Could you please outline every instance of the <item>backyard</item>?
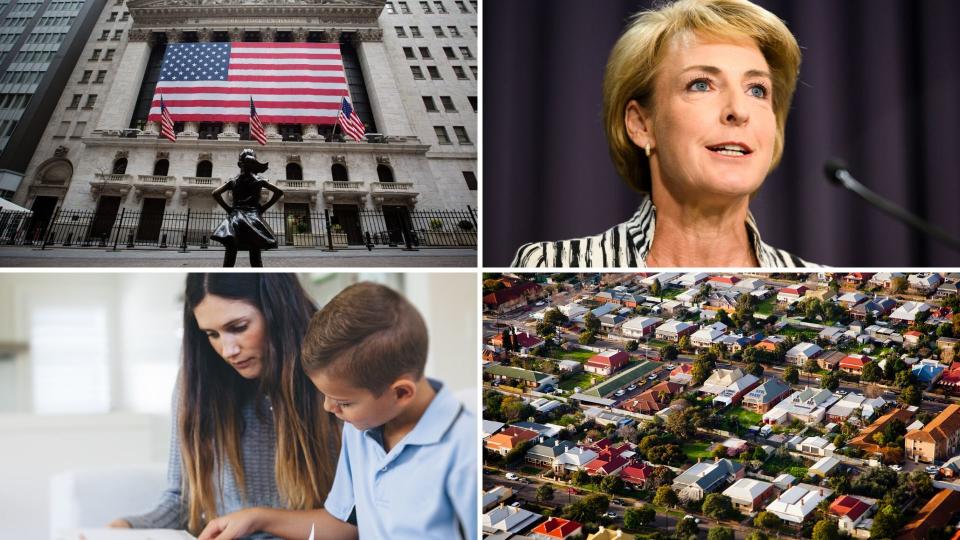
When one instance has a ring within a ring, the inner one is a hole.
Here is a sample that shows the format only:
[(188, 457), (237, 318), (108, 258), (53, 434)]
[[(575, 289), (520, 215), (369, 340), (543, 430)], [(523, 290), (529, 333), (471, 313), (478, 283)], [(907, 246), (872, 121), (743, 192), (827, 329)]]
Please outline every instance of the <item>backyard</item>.
[(579, 387), (583, 390), (592, 386), (593, 386), (593, 379), (594, 375), (582, 372), (573, 375), (570, 377), (562, 381), (557, 385), (561, 390), (572, 391), (575, 387)]
[(728, 419), (736, 419), (741, 427), (745, 428), (751, 426), (760, 424), (762, 419), (762, 415), (745, 409), (741, 407), (737, 407), (732, 409), (731, 409), (724, 414)]
[(682, 451), (687, 457), (690, 462), (697, 462), (699, 458), (711, 458), (711, 453), (708, 449), (714, 443), (710, 442), (687, 442), (680, 447)]

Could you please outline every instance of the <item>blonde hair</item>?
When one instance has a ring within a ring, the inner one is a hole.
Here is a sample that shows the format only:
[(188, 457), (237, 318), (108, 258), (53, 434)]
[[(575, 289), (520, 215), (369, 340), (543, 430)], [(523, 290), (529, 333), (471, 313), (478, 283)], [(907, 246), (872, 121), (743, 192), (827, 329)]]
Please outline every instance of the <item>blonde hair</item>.
[(677, 36), (691, 33), (712, 38), (753, 39), (769, 65), (772, 79), (772, 101), (777, 127), (771, 170), (779, 163), (783, 150), (785, 125), (796, 84), (801, 57), (799, 46), (795, 38), (782, 21), (770, 12), (746, 0), (679, 0), (655, 10), (645, 11), (637, 14), (614, 46), (607, 63), (603, 86), (603, 117), (611, 156), (618, 173), (628, 185), (641, 192), (649, 192), (651, 187), (649, 161), (630, 139), (626, 130), (625, 109), (630, 100), (636, 100), (643, 108), (651, 109), (656, 74), (667, 48)]

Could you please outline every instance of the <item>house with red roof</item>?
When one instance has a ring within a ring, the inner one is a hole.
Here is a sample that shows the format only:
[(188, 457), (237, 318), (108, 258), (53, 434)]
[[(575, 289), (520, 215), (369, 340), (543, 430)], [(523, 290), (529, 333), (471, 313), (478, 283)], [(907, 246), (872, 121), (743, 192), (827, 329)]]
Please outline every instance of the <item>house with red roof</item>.
[[(539, 336), (525, 332), (513, 334), (520, 352), (527, 355), (531, 350), (544, 344), (544, 339)], [(496, 347), (503, 348), (503, 338), (502, 334), (497, 334), (489, 340), (490, 344)]]
[(713, 276), (706, 282), (712, 286), (722, 288), (727, 288), (731, 287), (735, 285), (740, 281), (739, 277), (731, 275), (725, 275), (723, 276)]
[(675, 395), (679, 394), (684, 387), (679, 384), (668, 381), (663, 381), (635, 397), (622, 404), (621, 408), (633, 412), (648, 414), (653, 414), (667, 408)]
[(688, 385), (692, 380), (692, 364), (680, 364), (670, 372), (669, 380), (674, 383), (684, 385)]
[(626, 366), (629, 360), (629, 355), (623, 351), (606, 351), (590, 358), (584, 365), (585, 371), (602, 375), (608, 376), (623, 367)]
[(904, 347), (910, 348), (914, 348), (918, 347), (922, 338), (924, 334), (916, 330), (911, 330), (903, 333), (903, 341)]
[(867, 498), (848, 495), (842, 495), (835, 500), (829, 507), (829, 513), (837, 517), (838, 521), (839, 529), (853, 535), (856, 528), (861, 522), (872, 514), (876, 508), (876, 500)]
[(950, 366), (948, 370), (944, 371), (937, 383), (938, 385), (950, 388), (951, 390), (956, 391), (960, 386), (960, 361), (954, 361)]
[(830, 514), (836, 516), (840, 530), (852, 535), (855, 528), (865, 519), (873, 513), (877, 506), (877, 501), (873, 499), (869, 499), (865, 497), (855, 497), (852, 495), (840, 495), (830, 506)]
[(641, 489), (645, 489), (648, 481), (653, 477), (654, 467), (645, 462), (631, 462), (620, 471), (620, 476), (624, 483), (633, 485)]
[(863, 367), (873, 359), (868, 356), (859, 354), (849, 354), (840, 361), (838, 366), (841, 371), (853, 374), (862, 374)]
[(779, 290), (777, 296), (777, 302), (783, 302), (792, 303), (797, 301), (804, 297), (804, 296), (809, 289), (804, 285), (798, 284), (785, 287)]
[(514, 426), (510, 426), (487, 438), (484, 442), (486, 448), (499, 454), (504, 456), (518, 446), (539, 436), (539, 432), (532, 430)]
[(623, 443), (617, 447), (610, 446), (599, 451), (598, 457), (584, 466), (584, 470), (591, 475), (614, 475), (619, 474), (622, 469), (630, 464), (630, 459), (633, 455), (633, 447), (628, 443)]
[(537, 526), (529, 533), (532, 538), (540, 540), (547, 540), (566, 539), (579, 534), (582, 532), (582, 524), (574, 521), (556, 517), (551, 517)]
[(874, 275), (874, 273), (857, 272), (853, 272), (845, 275), (842, 281), (845, 285), (856, 287), (864, 284), (868, 282)]

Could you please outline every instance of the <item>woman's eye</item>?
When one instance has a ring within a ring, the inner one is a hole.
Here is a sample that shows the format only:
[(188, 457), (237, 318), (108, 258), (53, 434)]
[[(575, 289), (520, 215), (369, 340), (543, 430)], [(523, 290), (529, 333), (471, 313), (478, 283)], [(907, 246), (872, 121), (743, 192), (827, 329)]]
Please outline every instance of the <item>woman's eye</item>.
[(761, 85), (752, 85), (749, 90), (750, 95), (754, 97), (763, 99), (767, 97), (767, 92), (766, 88)]
[(704, 92), (709, 90), (709, 83), (704, 80), (698, 80), (691, 83), (688, 89), (699, 92)]

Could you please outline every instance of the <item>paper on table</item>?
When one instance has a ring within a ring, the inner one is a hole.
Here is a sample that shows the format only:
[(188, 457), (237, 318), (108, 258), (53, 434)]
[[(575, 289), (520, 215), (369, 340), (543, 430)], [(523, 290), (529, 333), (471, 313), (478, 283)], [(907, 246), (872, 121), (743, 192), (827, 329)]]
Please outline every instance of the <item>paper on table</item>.
[(194, 536), (185, 531), (166, 529), (137, 529), (85, 528), (65, 531), (58, 536), (56, 540), (195, 540)]
[(315, 530), (315, 524), (312, 523), (311, 526), (311, 532), (309, 536), (308, 540), (314, 540)]

